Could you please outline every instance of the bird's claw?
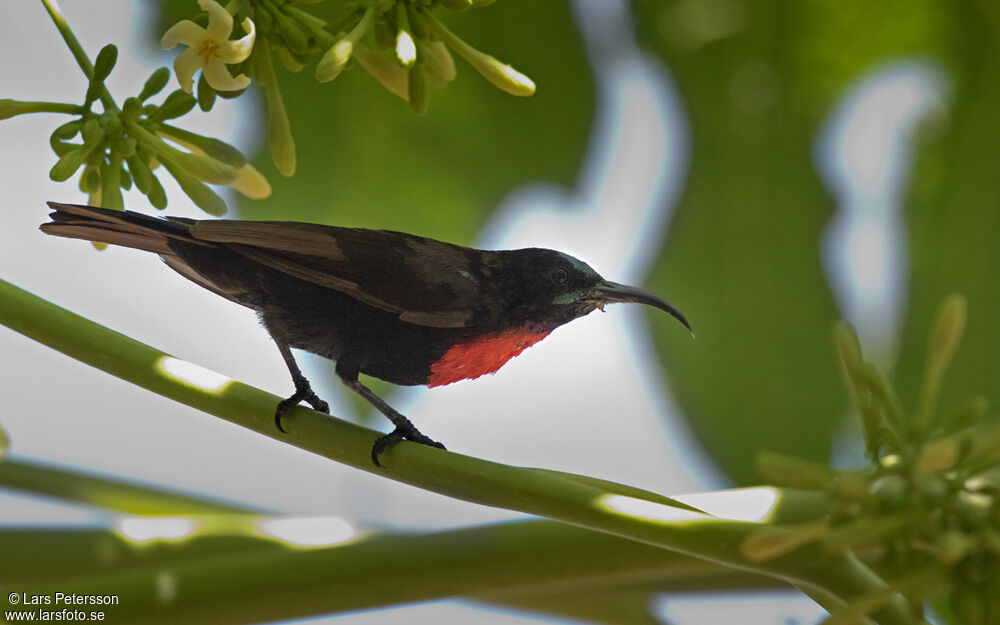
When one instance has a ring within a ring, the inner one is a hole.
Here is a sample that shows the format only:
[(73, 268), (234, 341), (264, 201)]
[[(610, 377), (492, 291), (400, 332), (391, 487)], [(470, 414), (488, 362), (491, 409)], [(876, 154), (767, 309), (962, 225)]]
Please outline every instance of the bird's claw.
[(310, 391), (310, 396), (303, 399), (311, 405), (313, 409), (324, 413), (329, 414), (329, 407), (328, 403), (323, 400)]
[(275, 413), (275, 424), (278, 430), (286, 434), (287, 432), (282, 425), (282, 419), (289, 410), (303, 401), (307, 402), (314, 409), (321, 412), (329, 414), (329, 404), (317, 396), (307, 381), (303, 384), (297, 384), (295, 393), (289, 397), (283, 400), (277, 405)]
[(424, 435), (415, 428), (407, 429), (402, 429), (398, 427), (393, 431), (378, 438), (373, 445), (371, 452), (371, 458), (376, 467), (381, 468), (385, 468), (378, 458), (390, 447), (404, 440), (422, 444), (444, 450), (446, 450), (445, 446), (439, 442), (435, 441)]

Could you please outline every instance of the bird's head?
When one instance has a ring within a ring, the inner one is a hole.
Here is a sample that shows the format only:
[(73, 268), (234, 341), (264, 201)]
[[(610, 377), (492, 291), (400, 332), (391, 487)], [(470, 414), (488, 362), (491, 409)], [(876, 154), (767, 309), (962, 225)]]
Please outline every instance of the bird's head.
[(567, 254), (547, 249), (529, 248), (510, 252), (517, 255), (512, 264), (518, 269), (517, 274), (526, 277), (520, 288), (521, 296), (517, 305), (525, 320), (556, 327), (612, 303), (637, 303), (651, 306), (671, 314), (691, 332), (691, 327), (684, 315), (663, 298), (642, 289), (612, 282), (604, 279), (586, 263)]

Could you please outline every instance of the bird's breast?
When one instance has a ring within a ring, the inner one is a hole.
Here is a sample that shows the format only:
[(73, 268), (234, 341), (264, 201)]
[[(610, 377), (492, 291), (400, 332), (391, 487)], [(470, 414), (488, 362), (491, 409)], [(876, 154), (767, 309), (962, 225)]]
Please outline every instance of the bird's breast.
[(426, 382), (429, 387), (440, 386), (467, 379), (474, 379), (486, 374), (495, 373), (508, 361), (532, 345), (542, 340), (550, 333), (551, 329), (535, 323), (528, 323), (518, 327), (461, 340), (452, 345), (430, 368), (431, 374)]

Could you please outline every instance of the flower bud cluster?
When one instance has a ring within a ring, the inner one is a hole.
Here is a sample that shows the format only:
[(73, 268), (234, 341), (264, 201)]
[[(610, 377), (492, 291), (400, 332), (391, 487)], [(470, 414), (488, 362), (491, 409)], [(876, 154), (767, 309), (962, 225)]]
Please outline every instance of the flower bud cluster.
[[(89, 81), (83, 103), (30, 102), (7, 99), (0, 100), (0, 120), (22, 114), (42, 112), (71, 114), (74, 119), (57, 127), (50, 137), (50, 146), (58, 158), (50, 171), (50, 178), (61, 183), (79, 172), (79, 188), (88, 195), (90, 204), (121, 210), (123, 205), (122, 191), (136, 187), (158, 210), (166, 207), (167, 195), (155, 172), (162, 165), (198, 207), (217, 216), (227, 211), (224, 201), (207, 184), (229, 184), (250, 197), (264, 197), (270, 193), (270, 186), (237, 149), (217, 139), (202, 136), (174, 126), (170, 121), (189, 113), (197, 102), (191, 94), (192, 75), (197, 67), (205, 67), (201, 77), (217, 89), (241, 88), (249, 84), (249, 78), (229, 74), (224, 62), (245, 59), (254, 43), (253, 24), (246, 20), (242, 26), (250, 32), (240, 41), (227, 41), (233, 25), (231, 15), (212, 0), (198, 0), (210, 14), (207, 30), (187, 20), (177, 25), (164, 37), (164, 44), (189, 43), (191, 54), (180, 56), (175, 67), (182, 88), (169, 94), (158, 104), (151, 101), (169, 83), (170, 71), (164, 67), (154, 71), (136, 96), (127, 98), (120, 107), (104, 84), (117, 63), (118, 52), (114, 44), (103, 47), (92, 64), (55, 4), (43, 3), (57, 25), (62, 36)], [(204, 92), (202, 108), (211, 107)]]
[(827, 492), (832, 510), (825, 518), (793, 526), (766, 529), (748, 538), (742, 546), (746, 558), (761, 561), (777, 557), (808, 543), (819, 544), (833, 556), (849, 549), (875, 564), (893, 591), (860, 598), (831, 619), (845, 623), (876, 611), (898, 592), (916, 606), (932, 600), (946, 601), (951, 612), (967, 625), (984, 625), (1000, 622), (1000, 428), (995, 419), (987, 419), (987, 400), (976, 398), (943, 417), (935, 410), (941, 381), (963, 334), (966, 315), (965, 299), (954, 294), (944, 300), (932, 331), (922, 387), (916, 411), (907, 412), (880, 368), (864, 360), (856, 335), (846, 326), (837, 325), (833, 338), (845, 382), (858, 410), (870, 465), (857, 471), (841, 471), (801, 460), (770, 455), (758, 457), (758, 470), (765, 479), (784, 485)]
[[(207, 112), (217, 97), (236, 97), (249, 85), (248, 74), (263, 87), (267, 101), (269, 147), (275, 167), (285, 175), (292, 176), (296, 167), (294, 140), (270, 53), (275, 50), (286, 70), (300, 72), (313, 58), (317, 58), (315, 76), (319, 82), (332, 81), (355, 61), (392, 93), (406, 100), (421, 115), (428, 108), (430, 87), (442, 89), (455, 79), (456, 67), (450, 51), (457, 52), (487, 79), (506, 92), (524, 96), (534, 93), (535, 83), (515, 69), (472, 47), (440, 23), (430, 12), (440, 7), (458, 11), (491, 5), (494, 0), (365, 0), (347, 3), (340, 17), (329, 22), (304, 10), (302, 0), (262, 0), (231, 2), (224, 7), (214, 0), (196, 0), (204, 12), (172, 26), (162, 38), (165, 49), (182, 43), (189, 46), (177, 59), (174, 65), (181, 87), (191, 94), (194, 73), (201, 69), (197, 90), (198, 104)], [(236, 21), (242, 25), (242, 39), (230, 40)]]
[[(393, 93), (407, 100), (418, 114), (426, 111), (429, 98), (428, 87), (443, 89), (456, 77), (456, 69), (451, 53), (455, 52), (495, 86), (513, 95), (528, 96), (534, 93), (535, 85), (528, 77), (491, 56), (474, 48), (451, 31), (433, 15), (432, 11), (440, 6), (459, 11), (490, 5), (493, 1), (459, 0), (371, 0), (367, 3), (351, 2), (345, 8), (344, 29), (326, 50), (316, 67), (316, 78), (322, 82), (333, 80), (354, 60)], [(378, 50), (388, 52), (390, 56), (376, 53), (362, 42), (368, 34)]]
[[(117, 51), (113, 45), (107, 45), (98, 55), (84, 105), (80, 108), (79, 117), (58, 127), (50, 136), (50, 144), (59, 159), (49, 172), (53, 181), (65, 181), (82, 168), (79, 183), (80, 190), (89, 194), (89, 203), (116, 209), (122, 209), (122, 189), (129, 190), (134, 185), (158, 209), (165, 208), (167, 200), (164, 189), (154, 172), (161, 164), (194, 202), (208, 213), (218, 215), (226, 212), (225, 202), (206, 184), (231, 184), (237, 180), (238, 170), (248, 165), (246, 158), (235, 148), (219, 140), (195, 134), (173, 126), (169, 122), (188, 113), (196, 104), (195, 98), (181, 88), (172, 92), (159, 104), (150, 103), (150, 99), (161, 92), (169, 80), (169, 72), (165, 67), (154, 71), (137, 96), (126, 99), (121, 109), (107, 107), (100, 113), (93, 111), (91, 106), (104, 88), (103, 82), (114, 67)], [(181, 150), (167, 141), (188, 148)]]

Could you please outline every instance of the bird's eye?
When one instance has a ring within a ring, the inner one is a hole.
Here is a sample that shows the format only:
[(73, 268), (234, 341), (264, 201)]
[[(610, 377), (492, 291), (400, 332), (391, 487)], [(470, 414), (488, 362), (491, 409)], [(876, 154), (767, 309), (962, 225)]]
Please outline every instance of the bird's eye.
[(557, 285), (562, 285), (566, 283), (568, 279), (568, 274), (566, 270), (562, 267), (558, 267), (553, 269), (550, 275), (553, 282)]

